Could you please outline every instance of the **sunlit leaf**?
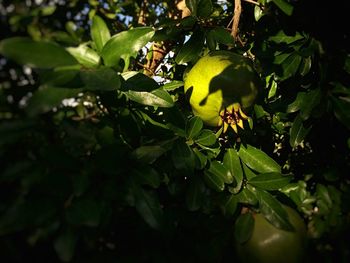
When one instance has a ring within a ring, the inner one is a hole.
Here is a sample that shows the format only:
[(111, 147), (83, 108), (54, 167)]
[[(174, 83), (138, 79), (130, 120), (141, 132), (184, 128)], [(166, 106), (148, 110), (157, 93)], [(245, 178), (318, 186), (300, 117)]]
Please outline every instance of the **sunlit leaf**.
[(130, 91), (124, 93), (129, 99), (144, 105), (152, 106), (157, 107), (163, 107), (167, 108), (175, 106), (172, 97), (166, 91), (161, 89), (158, 89), (151, 92), (146, 92), (136, 91), (128, 90)]
[(154, 34), (154, 30), (150, 27), (140, 27), (121, 32), (111, 37), (104, 46), (102, 50), (101, 55), (103, 58), (105, 65), (109, 66), (113, 66), (118, 65), (119, 61), (122, 56), (129, 57), (135, 57), (138, 51), (148, 43), (152, 38)]
[(82, 65), (89, 68), (94, 68), (98, 66), (100, 62), (100, 57), (95, 51), (84, 44), (83, 44), (78, 47), (73, 47), (67, 48), (67, 50), (71, 55), (75, 57), (78, 62)]
[(281, 167), (270, 157), (267, 154), (260, 150), (250, 145), (245, 146), (241, 144), (240, 150), (239, 148), (238, 154), (241, 159), (247, 166), (256, 171), (262, 173), (275, 172), (279, 172), (281, 171)]
[(102, 18), (96, 15), (95, 15), (92, 20), (91, 31), (91, 36), (96, 46), (98, 52), (101, 52), (105, 44), (110, 38), (111, 37), (110, 34), (109, 30), (106, 24)]

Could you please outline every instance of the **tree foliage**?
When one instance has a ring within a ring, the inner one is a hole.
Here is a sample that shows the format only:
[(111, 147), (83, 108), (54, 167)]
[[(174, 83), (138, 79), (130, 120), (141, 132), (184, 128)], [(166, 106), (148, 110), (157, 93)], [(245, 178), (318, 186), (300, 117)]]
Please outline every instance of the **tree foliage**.
[[(246, 211), (261, 212), (274, 227), (290, 230), (291, 226), (282, 204), (294, 207), (307, 223), (309, 239), (308, 258), (324, 262), (349, 262), (350, 170), (350, 65), (349, 36), (345, 20), (347, 14), (342, 2), (329, 6), (318, 2), (279, 0), (238, 1), (208, 0), (164, 1), (156, 0), (5, 1), (1, 4), (0, 79), (0, 258), (5, 262), (23, 262), (27, 260), (59, 262), (230, 262), (235, 259), (234, 239), (248, 239), (253, 227), (252, 218)], [(198, 59), (213, 50), (228, 50), (251, 58), (262, 81), (259, 97), (249, 114), (252, 118), (250, 126), (236, 133), (205, 126), (200, 118), (194, 117), (183, 89), (184, 76)], [(242, 13), (234, 12), (236, 3), (241, 1)], [(234, 14), (240, 18), (236, 27)], [(336, 18), (328, 16), (336, 10)]]

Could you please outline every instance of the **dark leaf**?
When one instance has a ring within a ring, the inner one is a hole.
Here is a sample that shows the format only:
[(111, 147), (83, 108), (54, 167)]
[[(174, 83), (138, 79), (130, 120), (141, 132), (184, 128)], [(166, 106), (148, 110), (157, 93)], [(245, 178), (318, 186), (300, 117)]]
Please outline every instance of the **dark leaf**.
[(195, 142), (201, 145), (208, 146), (214, 145), (215, 144), (217, 139), (215, 134), (210, 130), (206, 129), (203, 129), (195, 139)]
[(61, 261), (66, 262), (70, 262), (73, 258), (77, 241), (77, 234), (75, 233), (70, 229), (67, 229), (62, 232), (59, 235), (54, 241), (54, 248), (57, 254)]
[(55, 88), (57, 87), (43, 87), (43, 88), (35, 92), (28, 102), (27, 111), (29, 116), (34, 116), (38, 114), (47, 112), (51, 110), (55, 107), (59, 106), (64, 99), (72, 98), (78, 95), (81, 91), (81, 89)]
[(186, 197), (186, 202), (187, 208), (191, 211), (197, 211), (202, 205), (204, 196), (205, 186), (200, 178), (194, 177), (189, 183), (187, 190)]
[(186, 123), (186, 127), (185, 132), (186, 132), (186, 136), (188, 139), (192, 139), (197, 136), (200, 132), (203, 126), (203, 122), (199, 117), (195, 116), (194, 116)]
[(290, 231), (294, 230), (294, 228), (289, 221), (287, 212), (285, 210), (281, 204), (276, 198), (266, 191), (255, 188), (254, 191), (259, 201), (260, 210), (261, 212), (267, 220), (268, 221), (273, 225), (278, 228)]
[(175, 168), (182, 170), (187, 170), (191, 172), (194, 170), (195, 164), (195, 156), (192, 150), (184, 141), (180, 140), (175, 142), (172, 151), (172, 158)]
[(34, 41), (28, 38), (15, 37), (11, 38), (5, 39), (0, 42), (0, 53), (6, 57), (14, 60), (20, 64), (25, 64), (32, 67), (43, 68), (52, 68), (62, 66), (68, 66), (78, 64), (74, 57), (69, 54), (64, 48), (56, 44), (51, 42), (41, 41)]
[(293, 12), (293, 6), (284, 0), (272, 0), (272, 2), (274, 2), (278, 7), (278, 8), (282, 10), (286, 15), (291, 16)]
[(254, 219), (251, 213), (246, 213), (244, 214), (240, 214), (237, 219), (235, 223), (234, 233), (236, 241), (242, 244), (246, 242), (251, 238), (254, 228)]
[(223, 162), (224, 166), (228, 168), (230, 172), (233, 176), (237, 184), (231, 191), (234, 193), (238, 193), (240, 190), (242, 186), (243, 180), (243, 172), (242, 168), (238, 154), (236, 150), (232, 148), (228, 148), (224, 156)]
[(208, 172), (209, 172), (216, 175), (216, 176), (221, 178), (226, 184), (230, 184), (234, 182), (234, 179), (228, 167), (224, 166), (223, 164), (219, 162), (214, 160), (215, 161), (212, 161), (208, 170)]
[(303, 121), (300, 115), (297, 115), (294, 121), (290, 130), (290, 139), (289, 141), (291, 146), (294, 147), (298, 146), (299, 144), (303, 142), (304, 139), (307, 135), (311, 129), (311, 127), (305, 128), (303, 124)]
[(201, 51), (203, 47), (204, 40), (204, 36), (203, 32), (198, 30), (199, 31), (194, 32), (192, 36), (190, 38), (181, 48), (174, 61), (178, 64), (183, 64), (194, 60), (198, 58)]
[(121, 83), (119, 75), (112, 69), (107, 67), (101, 67), (97, 69), (82, 69), (80, 72), (80, 77), (84, 84), (85, 84), (84, 89), (91, 90), (99, 90), (103, 91), (118, 90), (120, 87)]

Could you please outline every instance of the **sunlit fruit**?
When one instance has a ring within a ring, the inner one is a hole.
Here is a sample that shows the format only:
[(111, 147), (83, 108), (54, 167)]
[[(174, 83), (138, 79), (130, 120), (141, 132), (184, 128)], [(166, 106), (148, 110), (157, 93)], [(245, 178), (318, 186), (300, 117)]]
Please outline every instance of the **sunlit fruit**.
[(237, 126), (243, 128), (243, 121), (249, 118), (243, 111), (247, 108), (253, 105), (258, 93), (259, 85), (259, 78), (253, 67), (251, 60), (243, 56), (227, 51), (214, 51), (199, 59), (186, 76), (184, 87), (185, 92), (188, 97), (194, 114), (202, 119), (205, 124), (212, 126), (224, 126), (224, 132), (230, 125), (237, 133)]
[(287, 231), (275, 227), (266, 220), (262, 214), (255, 214), (254, 217), (255, 221), (254, 228), (251, 238), (245, 243), (236, 245), (236, 250), (240, 260), (240, 262), (269, 263), (299, 263), (303, 262), (306, 248), (306, 243), (307, 239), (306, 234), (306, 227), (304, 221), (294, 209), (285, 206), (290, 222), (294, 226), (294, 231)]

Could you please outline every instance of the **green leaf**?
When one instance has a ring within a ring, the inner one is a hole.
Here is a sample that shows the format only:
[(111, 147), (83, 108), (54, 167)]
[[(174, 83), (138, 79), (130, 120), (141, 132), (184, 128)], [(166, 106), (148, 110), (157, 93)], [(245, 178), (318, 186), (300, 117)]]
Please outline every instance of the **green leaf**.
[(246, 187), (244, 187), (241, 192), (238, 193), (237, 196), (240, 203), (247, 204), (255, 206), (258, 202), (258, 200), (255, 194), (250, 190)]
[(168, 91), (172, 91), (178, 88), (183, 86), (184, 84), (184, 82), (182, 81), (181, 81), (176, 80), (172, 81), (163, 85), (162, 87), (163, 89)]
[(188, 139), (192, 139), (198, 135), (203, 127), (203, 122), (199, 117), (195, 116), (194, 115), (186, 124), (186, 129), (185, 127), (186, 136)]
[(28, 38), (15, 37), (11, 38), (5, 39), (0, 42), (0, 54), (15, 61), (20, 64), (25, 64), (31, 67), (42, 68), (52, 68), (62, 66), (66, 66), (78, 64), (74, 57), (69, 54), (64, 48), (52, 42), (40, 41), (34, 41)]
[(305, 57), (307, 58), (303, 58), (299, 71), (300, 73), (300, 75), (304, 76), (310, 72), (312, 65), (312, 58), (310, 57)]
[(245, 146), (241, 145), (240, 150), (239, 148), (238, 154), (242, 161), (250, 168), (260, 173), (262, 173), (277, 172), (277, 173), (281, 172), (281, 167), (271, 158), (265, 153), (262, 151), (250, 145)]
[(264, 10), (259, 6), (257, 4), (254, 8), (254, 15), (255, 21), (259, 21), (261, 17), (262, 17), (266, 14), (262, 11)]
[(186, 5), (189, 9), (191, 11), (191, 15), (195, 16), (206, 17), (210, 16), (210, 15), (212, 12), (213, 7), (212, 2), (211, 0), (186, 0)]
[(95, 15), (92, 20), (91, 33), (92, 40), (93, 40), (96, 46), (97, 51), (100, 52), (101, 52), (105, 44), (111, 37), (109, 30), (106, 24), (102, 18), (96, 15)]
[(198, 169), (202, 169), (204, 168), (206, 164), (208, 159), (207, 159), (206, 155), (205, 155), (196, 148), (194, 148), (193, 151), (194, 152), (196, 157), (197, 157), (196, 160), (196, 168)]
[(167, 149), (159, 145), (155, 145), (153, 146), (142, 146), (134, 150), (131, 154), (132, 157), (144, 163), (152, 164), (154, 162), (167, 151)]
[(290, 4), (284, 0), (272, 0), (272, 2), (274, 2), (278, 7), (278, 8), (282, 10), (286, 15), (291, 16), (293, 12), (294, 7)]
[(208, 170), (210, 173), (214, 174), (222, 179), (226, 184), (230, 184), (234, 182), (234, 179), (229, 169), (221, 163), (217, 161), (213, 160), (215, 161), (212, 161)]
[(118, 65), (119, 61), (122, 56), (129, 57), (135, 57), (140, 49), (146, 45), (152, 38), (154, 34), (154, 30), (150, 27), (138, 27), (140, 28), (129, 29), (131, 30), (124, 31), (113, 36), (108, 41), (104, 46), (102, 50), (101, 55), (103, 58), (105, 65), (109, 66), (113, 66)]
[(228, 45), (232, 45), (234, 44), (234, 40), (232, 36), (228, 30), (224, 28), (220, 27), (217, 27), (217, 28), (210, 30), (208, 34), (216, 41), (221, 44)]
[(233, 176), (237, 184), (232, 190), (233, 193), (238, 193), (241, 189), (243, 181), (243, 172), (242, 168), (238, 154), (236, 150), (232, 148), (228, 148), (224, 156), (223, 161), (224, 166), (228, 168), (230, 172)]
[(84, 89), (93, 90), (99, 90), (103, 91), (118, 90), (120, 87), (121, 83), (119, 75), (112, 69), (107, 67), (101, 67), (97, 69), (82, 69), (80, 72), (80, 77), (84, 84), (85, 84)]
[(75, 233), (70, 229), (67, 229), (62, 232), (59, 235), (54, 241), (53, 245), (56, 252), (61, 261), (66, 262), (70, 262), (73, 258), (77, 241), (77, 234)]
[(244, 214), (240, 214), (237, 219), (235, 223), (234, 233), (236, 241), (242, 244), (246, 242), (251, 238), (254, 228), (254, 219), (251, 213), (246, 213)]
[(97, 68), (100, 63), (100, 57), (93, 49), (89, 48), (86, 44), (83, 44), (79, 46), (74, 48), (74, 47), (67, 48), (67, 50), (71, 55), (75, 57), (78, 62), (82, 65), (88, 68)]
[(283, 80), (284, 80), (295, 75), (297, 72), (301, 63), (302, 59), (302, 58), (299, 54), (295, 53), (292, 53), (291, 55), (284, 60), (281, 66), (282, 66), (282, 75), (278, 74), (282, 81)]
[(159, 88), (159, 86), (155, 80), (139, 72), (135, 71), (126, 71), (128, 72), (123, 72), (121, 75), (125, 81), (125, 83), (123, 83), (122, 90), (144, 91), (148, 91), (148, 92)]
[(189, 211), (197, 211), (202, 206), (204, 195), (203, 195), (205, 191), (205, 186), (203, 182), (200, 178), (196, 177), (195, 177), (189, 182), (186, 194), (186, 204)]
[(224, 215), (229, 216), (233, 216), (235, 213), (237, 209), (238, 205), (238, 199), (236, 195), (232, 194), (233, 195), (225, 196), (224, 200), (220, 205), (221, 208)]
[(301, 118), (300, 114), (296, 116), (290, 130), (290, 139), (289, 141), (291, 146), (294, 147), (298, 146), (304, 139), (307, 135), (311, 129), (311, 126), (307, 128), (304, 127), (302, 118)]
[(302, 39), (304, 39), (304, 36), (297, 32), (294, 36), (290, 36), (286, 35), (282, 30), (275, 35), (268, 38), (268, 40), (274, 42), (278, 44), (283, 43), (289, 44), (293, 43)]
[(261, 212), (267, 220), (268, 221), (273, 225), (278, 228), (288, 231), (292, 231), (295, 229), (294, 228), (289, 221), (287, 212), (285, 210), (281, 204), (276, 198), (266, 191), (255, 188), (254, 191), (259, 201), (260, 209)]
[(29, 101), (26, 109), (29, 116), (34, 116), (41, 113), (45, 113), (60, 105), (63, 100), (66, 99), (76, 97), (81, 91), (81, 89), (58, 88), (45, 86), (41, 89), (35, 92)]
[(91, 227), (95, 227), (99, 225), (100, 223), (102, 212), (102, 206), (94, 200), (90, 199), (80, 199), (82, 200), (77, 200), (72, 203), (72, 205), (67, 208), (66, 213), (66, 218), (69, 223), (75, 225), (82, 225)]
[(350, 129), (350, 101), (349, 97), (341, 97), (337, 98), (333, 96), (331, 96), (331, 99), (335, 117), (349, 129)]
[(217, 139), (215, 134), (210, 130), (206, 129), (203, 129), (195, 139), (195, 142), (198, 144), (205, 146), (210, 146), (215, 144)]
[(287, 113), (291, 113), (299, 111), (304, 105), (307, 100), (305, 99), (306, 97), (306, 92), (299, 92), (298, 91), (297, 96), (294, 102), (288, 105), (287, 109)]
[(70, 82), (73, 81), (78, 74), (81, 68), (81, 66), (77, 64), (78, 65), (70, 66), (57, 67), (51, 70), (46, 70), (39, 72), (41, 82), (47, 85), (61, 87), (59, 86), (64, 86), (68, 87)]
[(246, 180), (250, 180), (252, 178), (256, 177), (257, 175), (254, 171), (247, 166), (243, 161), (242, 164), (244, 175), (246, 179)]
[(174, 143), (174, 145), (172, 149), (172, 158), (175, 168), (181, 170), (186, 170), (192, 172), (193, 172), (195, 165), (195, 157), (193, 152), (191, 148), (182, 140), (179, 140)]
[(225, 187), (225, 183), (223, 178), (222, 177), (215, 174), (208, 172), (210, 171), (205, 171), (204, 174), (204, 179), (207, 185), (211, 188), (216, 191), (221, 192), (223, 191)]
[(264, 173), (266, 174), (261, 174), (249, 180), (248, 183), (256, 187), (266, 190), (277, 190), (285, 186), (293, 179), (292, 176), (286, 176), (279, 173)]
[(198, 1), (197, 10), (197, 14), (199, 17), (203, 17), (205, 18), (210, 16), (213, 10), (213, 7), (212, 0), (200, 0)]
[(130, 90), (124, 93), (129, 99), (141, 104), (151, 106), (158, 107), (162, 107), (169, 108), (174, 106), (174, 103), (172, 98), (169, 93), (164, 90), (160, 89), (156, 89), (158, 90), (154, 90), (151, 92), (146, 92), (134, 91)]
[(201, 51), (203, 47), (204, 39), (204, 35), (202, 31), (198, 30), (193, 33), (193, 34), (190, 38), (181, 48), (174, 61), (178, 64), (183, 64), (194, 60), (198, 58)]
[(154, 191), (147, 191), (145, 190), (140, 187), (134, 187), (133, 192), (134, 192), (135, 204), (136, 209), (138, 212), (149, 226), (155, 229), (160, 230), (163, 226), (164, 217), (162, 208), (158, 198)]
[(131, 173), (138, 181), (140, 184), (147, 185), (156, 189), (157, 188), (160, 186), (161, 182), (161, 177), (159, 173), (156, 170), (149, 166), (141, 166), (133, 169)]

